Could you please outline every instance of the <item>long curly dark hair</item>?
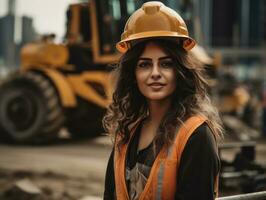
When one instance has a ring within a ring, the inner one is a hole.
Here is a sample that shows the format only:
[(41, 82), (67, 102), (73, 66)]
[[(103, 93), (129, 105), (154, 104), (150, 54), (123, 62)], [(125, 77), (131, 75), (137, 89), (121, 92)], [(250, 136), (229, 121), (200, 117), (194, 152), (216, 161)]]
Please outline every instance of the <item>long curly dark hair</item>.
[(117, 146), (120, 146), (128, 142), (130, 137), (130, 132), (135, 122), (145, 118), (149, 115), (147, 100), (141, 93), (138, 88), (135, 75), (135, 71), (137, 64), (139, 58), (143, 52), (147, 43), (152, 41), (154, 43), (160, 46), (173, 60), (176, 65), (177, 76), (176, 77), (176, 88), (172, 96), (171, 106), (162, 120), (157, 132), (156, 140), (163, 144), (170, 145), (174, 139), (176, 128), (192, 115), (199, 114), (207, 117), (209, 126), (213, 131), (217, 139), (222, 137), (222, 128), (220, 119), (217, 111), (211, 102), (207, 92), (208, 83), (204, 68), (190, 53), (184, 50), (181, 46), (171, 41), (163, 39), (154, 39), (140, 42), (123, 54), (114, 70), (114, 72), (116, 79), (116, 84), (113, 96), (113, 101), (108, 108), (106, 114), (103, 119), (103, 124), (106, 131), (114, 136), (115, 140), (119, 134), (120, 139)]

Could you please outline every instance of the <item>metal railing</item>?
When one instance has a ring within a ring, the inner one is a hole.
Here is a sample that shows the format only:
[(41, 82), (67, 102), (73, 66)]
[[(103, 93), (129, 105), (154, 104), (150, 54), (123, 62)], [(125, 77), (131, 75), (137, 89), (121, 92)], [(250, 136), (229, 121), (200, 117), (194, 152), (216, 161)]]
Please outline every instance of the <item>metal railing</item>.
[(266, 200), (266, 191), (262, 191), (262, 192), (249, 193), (245, 194), (230, 196), (226, 197), (222, 197), (215, 199), (218, 200)]

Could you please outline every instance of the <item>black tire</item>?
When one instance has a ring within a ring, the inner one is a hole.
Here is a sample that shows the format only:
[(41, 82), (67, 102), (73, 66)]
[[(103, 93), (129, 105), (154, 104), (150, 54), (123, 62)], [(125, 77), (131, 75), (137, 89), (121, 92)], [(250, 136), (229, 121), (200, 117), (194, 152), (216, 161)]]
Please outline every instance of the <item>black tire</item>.
[(72, 138), (91, 138), (99, 136), (104, 133), (104, 130), (102, 124), (102, 118), (106, 110), (92, 103), (86, 101), (82, 99), (78, 98), (78, 105), (75, 109), (68, 110), (66, 125), (70, 134), (71, 134)]
[(54, 87), (47, 77), (40, 73), (30, 72), (26, 72), (26, 73), (15, 76), (4, 82), (0, 87), (0, 133), (3, 138), (13, 142), (34, 143), (44, 143), (53, 138), (57, 137), (58, 132), (64, 123), (64, 119), (63, 110), (60, 104), (59, 98)]

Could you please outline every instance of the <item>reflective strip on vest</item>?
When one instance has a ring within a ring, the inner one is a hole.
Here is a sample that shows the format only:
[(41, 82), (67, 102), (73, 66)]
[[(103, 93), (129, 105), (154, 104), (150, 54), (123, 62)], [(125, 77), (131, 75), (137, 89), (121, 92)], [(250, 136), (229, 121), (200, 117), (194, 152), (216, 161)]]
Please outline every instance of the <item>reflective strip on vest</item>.
[(157, 200), (161, 200), (162, 192), (163, 183), (164, 167), (163, 162), (161, 161), (159, 170), (157, 180), (157, 191), (156, 198)]

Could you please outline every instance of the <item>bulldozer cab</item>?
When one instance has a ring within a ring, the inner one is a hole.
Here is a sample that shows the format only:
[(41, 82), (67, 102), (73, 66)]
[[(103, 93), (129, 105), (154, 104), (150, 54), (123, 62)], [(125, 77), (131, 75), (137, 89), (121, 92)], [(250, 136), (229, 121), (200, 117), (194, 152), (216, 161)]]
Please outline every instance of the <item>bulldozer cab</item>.
[(92, 1), (92, 0), (87, 3), (83, 3), (75, 4), (70, 5), (67, 14), (67, 29), (65, 37), (66, 41), (68, 45), (73, 47), (78, 46), (87, 49), (87, 53), (91, 55), (93, 59), (91, 63), (98, 64), (105, 64), (113, 62), (119, 58), (119, 54), (115, 51), (115, 42), (119, 41), (120, 35), (123, 30), (124, 25), (126, 20), (130, 14), (126, 6), (127, 2), (123, 1), (114, 0), (100, 1)]
[[(74, 46), (76, 45), (85, 47), (90, 49), (90, 53), (93, 58), (93, 64), (105, 64), (110, 63), (116, 61), (119, 57), (119, 55), (115, 48), (115, 44), (120, 40), (120, 36), (123, 31), (123, 28), (129, 16), (146, 1), (144, 0), (126, 0), (128, 1), (120, 0), (89, 0), (89, 2), (87, 3), (71, 4), (67, 12), (67, 29), (65, 37), (68, 44)], [(162, 2), (172, 7), (173, 8), (177, 8), (177, 3), (166, 0)]]

